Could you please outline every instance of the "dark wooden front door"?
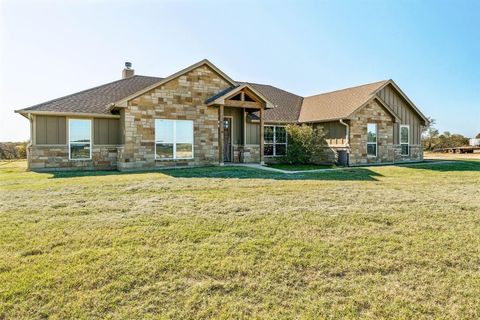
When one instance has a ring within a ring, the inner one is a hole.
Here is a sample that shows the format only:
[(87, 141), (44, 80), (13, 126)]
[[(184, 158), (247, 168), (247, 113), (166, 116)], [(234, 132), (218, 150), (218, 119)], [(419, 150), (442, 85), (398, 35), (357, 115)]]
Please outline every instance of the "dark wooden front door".
[(232, 143), (231, 145), (232, 137), (232, 119), (230, 118), (224, 118), (224, 136), (223, 161), (226, 162), (231, 162), (232, 160)]

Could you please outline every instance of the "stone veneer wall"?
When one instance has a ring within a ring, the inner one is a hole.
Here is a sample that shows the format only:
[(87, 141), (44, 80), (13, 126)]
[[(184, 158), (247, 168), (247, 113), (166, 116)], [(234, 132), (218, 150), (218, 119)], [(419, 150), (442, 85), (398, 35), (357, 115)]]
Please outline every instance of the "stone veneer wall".
[(117, 146), (113, 145), (94, 145), (92, 151), (92, 160), (69, 160), (69, 156), (68, 145), (36, 145), (27, 147), (28, 169), (31, 170), (45, 171), (64, 170), (113, 170), (117, 169)]
[[(394, 119), (377, 102), (373, 102), (359, 110), (354, 114), (350, 121), (350, 143), (349, 165), (356, 165), (374, 163), (393, 162), (395, 155), (395, 148), (393, 144), (393, 123)], [(371, 157), (367, 156), (367, 123), (377, 123), (377, 157)]]
[(233, 146), (233, 157), (232, 162), (237, 163), (259, 163), (260, 161), (260, 145), (256, 145), (252, 144), (240, 145), (236, 144), (234, 145)]
[[(132, 100), (124, 111), (125, 125), (125, 144), (118, 161), (118, 169), (125, 169), (161, 167), (206, 165), (219, 163), (218, 138), (218, 108), (205, 106), (205, 100), (231, 86), (228, 82), (209, 67), (204, 65), (174, 79)], [(189, 120), (194, 120), (194, 158), (190, 160), (155, 160), (154, 122), (155, 118)]]
[(411, 161), (423, 161), (423, 147), (420, 145), (410, 145), (410, 151), (408, 156), (405, 156), (401, 155), (401, 147), (400, 145), (396, 145), (394, 146), (395, 152), (395, 157), (394, 162)]
[[(407, 156), (401, 156), (401, 149), (400, 145), (396, 145), (393, 140), (394, 120), (378, 103), (373, 102), (356, 112), (350, 122), (350, 138), (349, 165), (359, 165), (373, 163), (394, 163), (412, 161), (423, 161), (423, 149), (421, 145), (410, 145), (410, 154)], [(377, 123), (378, 136), (377, 137), (377, 157), (368, 157), (366, 148), (367, 140), (367, 123)]]

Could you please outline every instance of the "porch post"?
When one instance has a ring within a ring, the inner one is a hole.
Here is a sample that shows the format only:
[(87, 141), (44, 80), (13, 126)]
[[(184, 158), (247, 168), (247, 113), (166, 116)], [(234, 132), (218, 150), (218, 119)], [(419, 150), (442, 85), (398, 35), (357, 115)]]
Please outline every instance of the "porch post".
[(264, 163), (264, 111), (263, 106), (261, 106), (259, 114), (260, 114), (260, 131), (259, 129), (260, 135), (260, 164), (263, 165)]
[(224, 146), (224, 106), (222, 103), (219, 107), (219, 132), (218, 136), (219, 140), (218, 142), (219, 148), (219, 162), (220, 166), (223, 166), (224, 164), (223, 152)]

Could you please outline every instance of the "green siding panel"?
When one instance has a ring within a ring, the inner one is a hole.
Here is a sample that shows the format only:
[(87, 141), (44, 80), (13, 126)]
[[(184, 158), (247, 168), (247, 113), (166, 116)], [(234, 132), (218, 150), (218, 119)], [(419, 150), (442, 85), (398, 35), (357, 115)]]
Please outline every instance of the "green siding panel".
[(331, 122), (327, 122), (315, 124), (315, 127), (322, 127), (326, 132), (325, 141), (330, 145), (342, 145), (346, 143), (346, 126), (342, 125), (339, 121), (333, 121)]
[(96, 118), (94, 121), (94, 144), (99, 145), (111, 145), (120, 143), (120, 123), (119, 119), (103, 119)]
[(259, 123), (255, 123), (247, 122), (246, 125), (246, 144), (251, 144), (258, 145), (260, 142), (260, 132)]
[(38, 115), (35, 117), (36, 127), (36, 144), (41, 145), (47, 145), (66, 144), (66, 118), (59, 116), (46, 116)]
[(224, 116), (228, 117), (232, 117), (233, 133), (233, 143), (236, 144), (243, 144), (243, 109), (241, 108), (237, 108), (225, 107), (224, 114)]

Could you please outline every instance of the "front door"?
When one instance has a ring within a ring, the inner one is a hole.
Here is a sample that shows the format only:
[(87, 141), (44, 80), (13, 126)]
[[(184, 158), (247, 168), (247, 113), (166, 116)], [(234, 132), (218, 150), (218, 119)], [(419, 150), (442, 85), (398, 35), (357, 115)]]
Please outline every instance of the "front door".
[(232, 119), (230, 118), (224, 118), (224, 140), (223, 157), (223, 161), (226, 162), (231, 162), (232, 160), (232, 127)]

